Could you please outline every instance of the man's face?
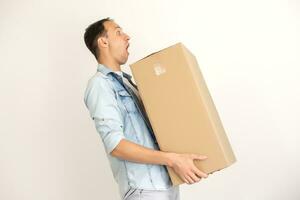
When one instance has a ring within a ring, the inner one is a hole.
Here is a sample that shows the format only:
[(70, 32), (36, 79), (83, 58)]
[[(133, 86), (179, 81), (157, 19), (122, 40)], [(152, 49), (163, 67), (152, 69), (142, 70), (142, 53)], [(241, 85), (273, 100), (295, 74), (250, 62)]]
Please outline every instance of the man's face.
[(126, 63), (128, 58), (129, 54), (128, 50), (130, 37), (125, 33), (123, 31), (121, 27), (113, 21), (106, 21), (104, 24), (104, 26), (107, 32), (108, 42), (108, 49), (113, 58), (121, 65)]

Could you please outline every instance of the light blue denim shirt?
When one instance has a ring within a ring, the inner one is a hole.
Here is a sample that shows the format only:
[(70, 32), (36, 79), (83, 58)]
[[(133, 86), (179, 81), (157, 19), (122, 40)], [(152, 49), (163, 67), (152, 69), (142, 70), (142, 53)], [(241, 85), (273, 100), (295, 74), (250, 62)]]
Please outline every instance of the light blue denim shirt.
[[(156, 190), (165, 190), (172, 186), (170, 178), (167, 172), (166, 166), (162, 165), (147, 164), (132, 162), (115, 157), (110, 154), (122, 139), (125, 139), (143, 146), (153, 149), (159, 150), (158, 145), (154, 142), (146, 125), (142, 117), (136, 107), (131, 96), (124, 88), (110, 73), (115, 73), (109, 68), (102, 64), (98, 64), (97, 71), (94, 76), (89, 79), (84, 96), (84, 102), (89, 111), (90, 116), (94, 121), (96, 129), (100, 136), (104, 146), (106, 154), (109, 160), (111, 169), (115, 180), (118, 183), (120, 195), (122, 199), (130, 188), (134, 188)], [(129, 74), (122, 72), (123, 76), (127, 76), (131, 78)]]

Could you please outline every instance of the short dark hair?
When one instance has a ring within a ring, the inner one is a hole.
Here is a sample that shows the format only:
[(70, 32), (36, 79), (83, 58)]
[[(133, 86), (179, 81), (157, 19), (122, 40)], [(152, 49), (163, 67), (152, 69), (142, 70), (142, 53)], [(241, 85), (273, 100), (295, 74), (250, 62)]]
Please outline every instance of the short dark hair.
[(98, 46), (97, 40), (99, 37), (107, 34), (107, 30), (105, 30), (104, 23), (104, 22), (109, 21), (113, 21), (113, 19), (111, 19), (108, 17), (103, 19), (102, 19), (93, 23), (90, 25), (85, 29), (84, 38), (85, 43), (87, 47), (95, 57), (98, 61), (99, 54), (100, 54)]

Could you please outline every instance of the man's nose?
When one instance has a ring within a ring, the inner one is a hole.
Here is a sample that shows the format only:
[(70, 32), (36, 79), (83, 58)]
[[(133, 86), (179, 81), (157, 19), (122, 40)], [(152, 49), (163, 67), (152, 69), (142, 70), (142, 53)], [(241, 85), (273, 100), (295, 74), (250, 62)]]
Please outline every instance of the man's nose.
[(126, 40), (130, 40), (131, 39), (129, 35), (125, 34), (125, 36)]

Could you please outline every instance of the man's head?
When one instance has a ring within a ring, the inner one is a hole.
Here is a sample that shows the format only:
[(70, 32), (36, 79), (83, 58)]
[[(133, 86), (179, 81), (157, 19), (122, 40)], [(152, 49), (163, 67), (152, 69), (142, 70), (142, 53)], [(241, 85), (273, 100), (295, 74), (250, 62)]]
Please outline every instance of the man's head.
[(111, 19), (109, 18), (105, 18), (98, 21), (88, 26), (85, 31), (84, 38), (85, 43), (87, 47), (92, 53), (98, 61), (98, 62), (102, 59), (107, 59), (120, 65), (125, 64), (128, 58), (129, 53), (128, 50), (130, 37), (125, 33), (123, 32), (122, 28)]

